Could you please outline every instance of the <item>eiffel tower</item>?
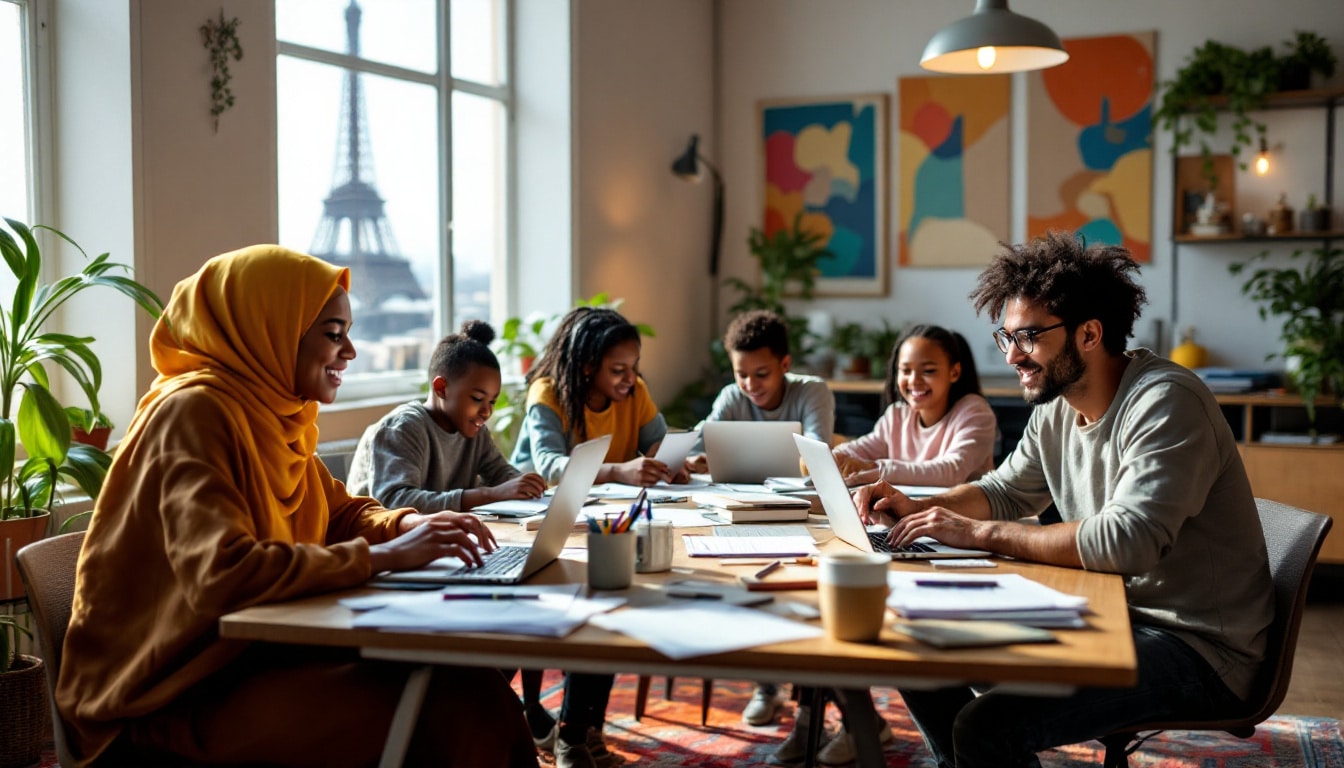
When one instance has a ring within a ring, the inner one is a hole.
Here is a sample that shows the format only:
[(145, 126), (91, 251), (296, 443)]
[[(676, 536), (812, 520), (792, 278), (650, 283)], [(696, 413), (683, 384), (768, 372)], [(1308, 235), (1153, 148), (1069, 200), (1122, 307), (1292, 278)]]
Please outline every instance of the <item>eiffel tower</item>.
[[(324, 211), (309, 252), (334, 264), (351, 268), (352, 294), (358, 305), (356, 328), (364, 338), (378, 338), (430, 325), (431, 310), (395, 309), (383, 306), (391, 299), (422, 301), (429, 298), (412, 273), (409, 261), (401, 257), (384, 210), (384, 201), (373, 184), (373, 165), (360, 74), (352, 69), (346, 72), (343, 84), (337, 159), (331, 191), (323, 203)], [(356, 0), (351, 1), (345, 12), (347, 35), (347, 51), (353, 58), (359, 55), (359, 29), (362, 12)]]

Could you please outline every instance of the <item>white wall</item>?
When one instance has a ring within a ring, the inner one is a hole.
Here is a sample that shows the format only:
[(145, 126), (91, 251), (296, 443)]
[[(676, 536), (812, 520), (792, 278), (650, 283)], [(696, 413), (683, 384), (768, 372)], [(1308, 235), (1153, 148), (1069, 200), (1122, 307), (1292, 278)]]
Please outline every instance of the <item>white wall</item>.
[(714, 135), (714, 5), (707, 0), (578, 0), (575, 22), (575, 191), (579, 293), (582, 298), (604, 291), (625, 299), (622, 311), (630, 320), (651, 324), (658, 336), (644, 344), (641, 366), (656, 402), (665, 402), (686, 382), (698, 376), (715, 330), (710, 328), (707, 300), (712, 189), (680, 181), (669, 169), (693, 133), (701, 136), (701, 151), (710, 158), (719, 156)]
[[(749, 228), (760, 224), (764, 202), (756, 107), (759, 99), (881, 92), (891, 95), (890, 147), (897, 147), (897, 80), (923, 73), (917, 62), (927, 39), (939, 28), (973, 11), (970, 0), (873, 0), (726, 0), (722, 9), (719, 114), (722, 164), (728, 188), (724, 265), (730, 273), (754, 280), (754, 264), (745, 245)], [(1012, 10), (1047, 23), (1064, 38), (1157, 29), (1157, 72), (1159, 80), (1170, 79), (1192, 49), (1209, 38), (1242, 47), (1278, 46), (1297, 29), (1312, 29), (1328, 37), (1336, 52), (1344, 52), (1340, 0), (1220, 0), (1215, 3), (1175, 3), (1168, 0), (1130, 0), (1126, 2), (1015, 0)], [(1229, 262), (1260, 252), (1260, 246), (1181, 246), (1177, 287), (1180, 325), (1193, 324), (1216, 365), (1263, 366), (1265, 355), (1277, 349), (1277, 323), (1262, 323), (1225, 268)], [(830, 311), (839, 319), (875, 324), (881, 316), (896, 322), (937, 322), (967, 334), (984, 373), (1007, 373), (989, 338), (989, 318), (976, 318), (966, 298), (978, 273), (976, 269), (903, 268), (892, 271), (889, 296), (882, 299), (817, 300), (812, 307)], [(1323, 119), (1311, 121), (1300, 112), (1271, 114), (1270, 134), (1284, 142), (1286, 155), (1268, 180), (1238, 177), (1237, 189), (1246, 191), (1245, 207), (1262, 215), (1279, 190), (1287, 190), (1299, 208), (1308, 192), (1322, 193)], [(1153, 318), (1163, 319), (1168, 337), (1172, 329), (1171, 167), (1168, 135), (1159, 131), (1155, 155), (1153, 202), (1153, 259), (1141, 272), (1151, 302), (1136, 328), (1136, 342), (1153, 344)], [(1014, 136), (1014, 176), (1021, 179), (1023, 136)], [(898, 190), (889, 184), (889, 222), (896, 223), (899, 207)], [(894, 263), (896, 227), (891, 226), (888, 263)], [(887, 178), (896, 180), (894, 152)], [(1344, 215), (1336, 193), (1335, 221)], [(1015, 223), (1014, 237), (1021, 238), (1023, 226)], [(1344, 66), (1335, 81), (1344, 82)]]

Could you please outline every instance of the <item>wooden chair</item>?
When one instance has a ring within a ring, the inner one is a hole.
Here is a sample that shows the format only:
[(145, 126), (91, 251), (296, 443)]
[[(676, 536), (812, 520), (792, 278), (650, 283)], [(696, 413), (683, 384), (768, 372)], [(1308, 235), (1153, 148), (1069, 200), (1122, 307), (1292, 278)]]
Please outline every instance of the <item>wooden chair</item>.
[[(637, 682), (637, 687), (634, 716), (637, 721), (641, 720), (645, 710), (651, 681), (651, 677), (647, 675), (639, 675)], [(706, 725), (712, 692), (713, 680), (708, 678), (702, 678), (701, 708), (701, 725)], [(674, 679), (671, 675), (666, 678), (664, 692), (666, 700), (671, 700)]]
[[(1274, 612), (1268, 635), (1264, 662), (1252, 688), (1245, 711), (1236, 716), (1212, 721), (1183, 720), (1146, 723), (1109, 734), (1100, 739), (1106, 749), (1104, 768), (1123, 768), (1128, 765), (1128, 756), (1141, 747), (1145, 740), (1164, 730), (1222, 730), (1242, 738), (1253, 736), (1256, 726), (1272, 715), (1282, 702), (1288, 689), (1307, 589), (1318, 554), (1332, 523), (1331, 518), (1272, 501), (1257, 498), (1256, 503), (1264, 532), (1274, 590)], [(1140, 738), (1139, 732), (1154, 731)]]
[(55, 705), (55, 691), (59, 673), (63, 644), (70, 617), (75, 585), (76, 565), (85, 534), (81, 531), (40, 540), (21, 548), (15, 557), (21, 578), (25, 585), (37, 635), (38, 647), (43, 659), (52, 715), (53, 734), (58, 761), (62, 765), (74, 765), (75, 761), (69, 751), (65, 724)]

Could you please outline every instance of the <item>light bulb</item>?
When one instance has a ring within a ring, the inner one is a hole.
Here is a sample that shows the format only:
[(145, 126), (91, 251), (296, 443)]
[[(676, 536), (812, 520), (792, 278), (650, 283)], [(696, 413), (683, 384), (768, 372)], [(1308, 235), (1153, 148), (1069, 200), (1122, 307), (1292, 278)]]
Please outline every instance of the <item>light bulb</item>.
[(976, 57), (977, 63), (982, 70), (988, 70), (992, 69), (996, 61), (996, 49), (992, 46), (984, 46), (977, 49)]
[(1270, 165), (1268, 157), (1264, 154), (1260, 154), (1256, 159), (1254, 164), (1254, 168), (1257, 175), (1262, 176), (1266, 175), (1268, 173)]

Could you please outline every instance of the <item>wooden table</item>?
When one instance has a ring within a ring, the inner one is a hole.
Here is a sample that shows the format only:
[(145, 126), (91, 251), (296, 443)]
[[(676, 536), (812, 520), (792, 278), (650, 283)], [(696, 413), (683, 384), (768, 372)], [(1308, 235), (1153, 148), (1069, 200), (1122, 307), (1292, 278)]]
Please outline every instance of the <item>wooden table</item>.
[[(991, 683), (1026, 693), (1063, 696), (1080, 686), (1128, 686), (1136, 680), (1136, 661), (1121, 578), (1115, 575), (1002, 560), (995, 572), (1015, 572), (1064, 592), (1087, 596), (1092, 612), (1086, 629), (1056, 631), (1060, 643), (939, 651), (886, 628), (878, 642), (869, 644), (834, 641), (823, 637), (675, 661), (628, 637), (585, 625), (565, 639), (496, 634), (451, 634), (416, 631), (384, 631), (352, 627), (352, 612), (336, 603), (339, 598), (372, 591), (358, 590), (245, 609), (221, 618), (221, 636), (233, 639), (358, 648), (365, 657), (416, 663), (519, 668), (562, 668), (569, 671), (676, 675), (771, 682), (783, 681), (835, 689), (841, 701), (865, 694), (870, 686), (929, 688), (954, 684)], [(627, 591), (631, 606), (664, 601), (658, 585), (670, 579), (691, 577), (731, 580), (752, 567), (726, 567), (711, 559), (687, 559), (677, 535), (673, 572), (661, 574), (637, 574), (635, 587)], [(400, 765), (428, 679), (427, 666), (412, 676), (392, 726), (382, 766)], [(868, 706), (846, 707), (862, 765), (883, 765), (874, 714)], [(528, 583), (583, 583), (586, 563), (563, 556), (533, 577)], [(811, 526), (822, 549), (850, 549), (823, 526)], [(492, 524), (500, 540), (524, 540), (534, 534), (519, 531), (520, 525)], [(776, 592), (777, 598), (816, 603), (816, 591)], [(928, 564), (893, 562), (893, 569), (928, 569)], [(575, 534), (569, 545), (583, 547), (584, 536)], [(704, 530), (682, 529), (676, 533), (700, 533)]]

